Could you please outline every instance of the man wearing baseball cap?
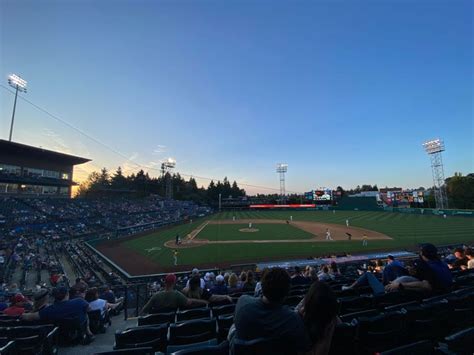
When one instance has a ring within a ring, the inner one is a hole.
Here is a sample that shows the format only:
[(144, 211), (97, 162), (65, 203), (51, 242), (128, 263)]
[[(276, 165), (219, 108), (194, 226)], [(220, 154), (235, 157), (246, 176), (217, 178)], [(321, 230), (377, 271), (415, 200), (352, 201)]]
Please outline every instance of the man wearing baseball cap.
[(150, 311), (156, 312), (162, 310), (175, 310), (183, 307), (195, 305), (204, 305), (208, 303), (203, 300), (192, 299), (185, 296), (180, 292), (174, 289), (176, 282), (176, 276), (173, 274), (168, 274), (165, 278), (165, 289), (154, 294), (150, 299), (145, 305), (142, 310), (142, 314), (150, 313)]

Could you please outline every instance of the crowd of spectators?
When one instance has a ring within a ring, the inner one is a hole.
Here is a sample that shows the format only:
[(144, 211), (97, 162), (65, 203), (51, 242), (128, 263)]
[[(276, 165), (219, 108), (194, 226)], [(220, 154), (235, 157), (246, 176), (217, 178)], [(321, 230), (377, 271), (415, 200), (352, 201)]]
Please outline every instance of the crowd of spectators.
[(25, 198), (19, 199), (11, 197), (0, 197), (0, 232), (11, 237), (32, 233), (58, 239), (70, 236), (84, 236), (92, 233), (101, 234), (123, 228), (142, 226), (149, 224), (165, 224), (196, 216), (203, 216), (211, 212), (207, 207), (200, 207), (192, 202), (188, 201), (165, 200), (158, 196), (151, 196), (143, 198), (116, 198), (82, 199)]
[[(419, 299), (450, 292), (453, 285), (452, 271), (456, 271), (458, 276), (468, 270), (464, 255), (471, 255), (471, 249), (466, 247), (440, 253), (433, 244), (425, 244), (420, 247), (419, 257), (400, 260), (388, 254), (385, 260), (379, 259), (353, 265), (350, 271), (345, 265), (334, 262), (320, 266), (319, 270), (309, 265), (302, 270), (298, 266), (288, 270), (278, 268), (266, 269), (261, 272), (245, 271), (238, 275), (231, 272), (207, 272), (201, 275), (196, 268), (190, 275), (179, 280), (172, 274), (167, 275), (163, 283), (164, 287), (155, 287), (155, 292), (143, 308), (141, 314), (148, 314), (175, 311), (183, 308), (236, 302), (233, 325), (228, 337), (231, 344), (234, 338), (246, 341), (250, 341), (263, 338), (285, 339), (277, 344), (279, 350), (287, 348), (288, 353), (311, 354), (328, 354), (334, 328), (340, 323), (338, 297), (345, 292), (360, 288), (377, 296), (387, 293), (410, 291), (419, 294)], [(305, 292), (300, 302), (293, 307), (289, 306), (290, 291), (304, 286)], [(352, 275), (354, 282), (342, 285), (340, 283), (351, 279), (348, 275)], [(339, 291), (335, 291), (335, 284), (340, 286)]]

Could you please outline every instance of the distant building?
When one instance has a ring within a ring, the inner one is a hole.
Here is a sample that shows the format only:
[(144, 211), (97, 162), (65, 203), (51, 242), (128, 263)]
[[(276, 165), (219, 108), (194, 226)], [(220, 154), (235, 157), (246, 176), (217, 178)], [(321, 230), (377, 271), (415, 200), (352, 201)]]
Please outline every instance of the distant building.
[(5, 140), (0, 140), (0, 196), (10, 195), (15, 196), (35, 196), (70, 197), (72, 186), (77, 185), (73, 180), (73, 166), (85, 163), (89, 161), (89, 159), (79, 157), (43, 149), (14, 142), (10, 142)]

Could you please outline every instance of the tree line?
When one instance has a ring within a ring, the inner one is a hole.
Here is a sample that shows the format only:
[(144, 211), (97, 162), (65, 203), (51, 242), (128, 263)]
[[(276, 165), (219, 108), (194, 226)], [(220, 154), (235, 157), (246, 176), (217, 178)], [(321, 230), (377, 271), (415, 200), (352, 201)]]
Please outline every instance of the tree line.
[(173, 198), (179, 200), (191, 200), (198, 203), (212, 203), (218, 200), (219, 194), (223, 197), (241, 197), (246, 195), (245, 190), (240, 188), (235, 180), (232, 185), (226, 176), (221, 183), (221, 181), (214, 182), (212, 179), (207, 188), (197, 186), (196, 180), (191, 176), (187, 181), (178, 173), (170, 174), (169, 172), (159, 177), (150, 177), (149, 174), (142, 170), (125, 176), (120, 166), (112, 175), (106, 168), (102, 168), (100, 172), (93, 172), (88, 176), (87, 180), (80, 185), (78, 190), (77, 197), (82, 198), (86, 197), (121, 196), (134, 196), (138, 197), (152, 194), (165, 195), (166, 183), (170, 178), (173, 192)]
[[(173, 198), (179, 200), (191, 200), (198, 203), (215, 204), (219, 198), (219, 194), (224, 198), (231, 197), (236, 198), (246, 196), (246, 191), (238, 186), (236, 180), (231, 184), (227, 177), (220, 181), (214, 182), (212, 179), (207, 187), (198, 187), (195, 179), (191, 177), (187, 180), (181, 177), (179, 173), (172, 174), (168, 173), (159, 177), (151, 177), (143, 170), (125, 176), (119, 166), (112, 175), (105, 167), (99, 172), (92, 172), (86, 181), (81, 184), (78, 190), (78, 197), (117, 196), (123, 195), (144, 196), (151, 194), (156, 194), (164, 196), (167, 179), (171, 179), (173, 191)], [(457, 171), (454, 176), (446, 178), (445, 183), (450, 208), (469, 209), (474, 209), (474, 172), (465, 176)], [(336, 189), (340, 197), (367, 191), (379, 191), (377, 185), (364, 184), (345, 191), (340, 185)], [(286, 203), (300, 203), (309, 202), (300, 194), (291, 194), (286, 197)], [(271, 194), (258, 194), (254, 197), (278, 203), (280, 196), (276, 193)], [(435, 207), (434, 194), (425, 194), (425, 207)], [(420, 186), (417, 190), (432, 190)]]

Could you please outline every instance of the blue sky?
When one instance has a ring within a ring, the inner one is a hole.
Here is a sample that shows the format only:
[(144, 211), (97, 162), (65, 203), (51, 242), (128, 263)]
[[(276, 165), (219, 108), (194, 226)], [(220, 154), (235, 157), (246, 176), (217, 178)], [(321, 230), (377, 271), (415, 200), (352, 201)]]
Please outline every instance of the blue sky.
[[(23, 76), (29, 83), (28, 99), (130, 158), (130, 162), (54, 120), (23, 101), (18, 102), (14, 141), (90, 157), (94, 161), (75, 170), (78, 179), (103, 166), (114, 170), (119, 164), (129, 171), (136, 169), (134, 163), (152, 167), (168, 156), (177, 158), (179, 172), (199, 176), (234, 179), (243, 183), (279, 188), (275, 163), (288, 162), (287, 191), (306, 191), (316, 187), (350, 187), (364, 183), (409, 187), (428, 186), (432, 183), (429, 161), (421, 146), (422, 141), (436, 137), (444, 138), (447, 149), (444, 155), (446, 176), (458, 171), (465, 173), (473, 172), (473, 3), (469, 1), (356, 0), (352, 1), (233, 1), (229, 0), (185, 1), (70, 1), (4, 0), (0, 2), (1, 44), (0, 70), (4, 86), (7, 75), (13, 72)], [(0, 86), (0, 138), (7, 139), (14, 96)]]

